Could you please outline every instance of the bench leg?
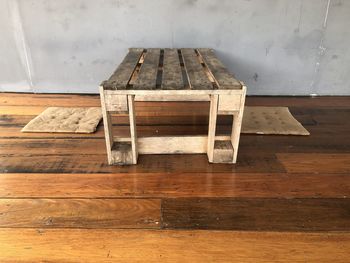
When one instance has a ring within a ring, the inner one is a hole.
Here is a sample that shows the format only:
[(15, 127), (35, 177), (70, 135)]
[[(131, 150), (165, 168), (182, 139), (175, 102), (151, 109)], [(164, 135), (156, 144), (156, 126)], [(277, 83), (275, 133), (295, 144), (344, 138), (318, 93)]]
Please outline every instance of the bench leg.
[(209, 162), (213, 162), (214, 154), (215, 137), (216, 131), (217, 114), (218, 110), (218, 95), (210, 95), (210, 103), (209, 122), (208, 133), (208, 137), (207, 154)]
[(106, 104), (103, 87), (100, 87), (100, 93), (101, 107), (103, 119), (104, 128), (106, 144), (106, 148), (108, 160), (108, 164), (113, 164), (112, 152), (113, 142), (112, 125), (110, 113), (106, 110)]
[(240, 102), (240, 106), (239, 111), (234, 114), (233, 117), (233, 121), (231, 137), (231, 141), (233, 148), (233, 158), (232, 162), (236, 164), (239, 145), (240, 136), (244, 109), (246, 93), (246, 88), (247, 87), (243, 86), (243, 91)]
[(137, 138), (136, 126), (135, 117), (134, 96), (135, 97), (134, 95), (128, 95), (128, 106), (129, 116), (130, 130), (131, 140), (132, 156), (132, 160), (133, 164), (137, 164), (138, 155)]
[[(212, 95), (210, 103), (211, 103), (210, 110), (209, 122), (208, 143), (207, 153), (209, 162), (218, 163), (236, 163), (242, 122), (244, 107), (246, 91), (245, 85), (240, 96), (223, 97), (226, 95)], [(233, 119), (232, 129), (231, 133), (229, 137), (224, 139), (219, 136), (215, 136), (216, 120), (218, 114), (232, 115)], [(228, 108), (228, 111), (226, 106), (231, 106), (232, 104), (232, 109)], [(226, 104), (222, 105), (223, 100)]]
[[(100, 87), (100, 91), (101, 107), (103, 118), (105, 135), (107, 156), (109, 165), (119, 164), (120, 165), (132, 164), (136, 164), (138, 156), (136, 127), (135, 118), (134, 95), (125, 95), (125, 101), (122, 96), (116, 95), (110, 95), (106, 97), (103, 87)], [(129, 113), (130, 131), (130, 138), (122, 138), (114, 137), (112, 127), (111, 112), (122, 113)]]

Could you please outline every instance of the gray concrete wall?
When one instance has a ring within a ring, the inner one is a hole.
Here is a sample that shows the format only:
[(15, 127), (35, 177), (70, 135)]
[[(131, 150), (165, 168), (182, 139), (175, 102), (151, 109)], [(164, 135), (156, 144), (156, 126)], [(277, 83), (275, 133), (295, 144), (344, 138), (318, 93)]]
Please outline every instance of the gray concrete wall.
[(125, 54), (128, 47), (210, 47), (216, 49), (219, 56), (238, 78), (246, 82), (249, 94), (270, 95), (350, 95), (350, 1), (344, 0), (98, 0), (0, 0), (0, 91), (95, 93), (100, 82), (109, 76)]

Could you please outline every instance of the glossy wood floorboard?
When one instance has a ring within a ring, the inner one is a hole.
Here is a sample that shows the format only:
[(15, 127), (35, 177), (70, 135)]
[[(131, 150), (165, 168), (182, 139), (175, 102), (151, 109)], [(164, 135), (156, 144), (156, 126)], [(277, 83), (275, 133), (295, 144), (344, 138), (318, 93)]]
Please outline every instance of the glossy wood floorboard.
[(243, 232), (221, 231), (183, 231), (109, 230), (47, 229), (0, 229), (0, 241), (1, 245), (0, 262), (38, 262), (42, 261), (51, 262), (249, 262), (253, 263), (260, 262), (347, 262), (350, 254), (350, 235), (342, 233), (331, 233), (327, 234), (313, 233)]
[(164, 199), (162, 204), (163, 224), (165, 228), (186, 229), (254, 230), (293, 231), (350, 231), (350, 213), (349, 209), (350, 205), (350, 199), (325, 199), (321, 198), (301, 199), (242, 198), (209, 199), (197, 198), (187, 198), (185, 199)]
[(256, 173), (239, 173), (233, 172), (231, 173), (125, 173), (101, 174), (69, 174), (55, 173), (51, 174), (15, 173), (0, 174), (0, 198), (129, 198), (155, 198), (188, 197), (236, 197), (277, 198), (348, 198), (350, 194), (350, 182), (348, 174), (318, 174)]
[[(0, 262), (350, 262), (350, 135), (350, 97), (247, 97), (247, 106), (288, 106), (293, 115), (310, 131), (311, 136), (283, 136), (241, 135), (237, 165), (209, 164), (206, 155), (141, 155), (137, 166), (109, 166), (107, 162), (102, 122), (93, 134), (20, 133), (22, 127), (48, 106), (83, 107), (98, 107), (100, 102), (97, 95), (30, 94), (0, 93)], [(208, 114), (208, 102), (187, 102), (156, 103), (136, 102), (138, 136), (207, 134)], [(113, 129), (117, 136), (128, 136), (128, 117), (124, 115), (113, 115)], [(233, 119), (227, 116), (219, 116), (217, 134), (228, 134)]]
[(285, 172), (285, 169), (277, 158), (275, 154), (271, 153), (255, 153), (254, 156), (249, 153), (242, 153), (239, 158), (240, 162), (235, 166), (227, 164), (209, 164), (205, 154), (187, 155), (141, 155), (138, 159), (138, 165), (134, 166), (108, 166), (105, 154), (85, 155), (87, 154), (50, 154), (50, 149), (43, 148), (41, 154), (34, 155), (26, 153), (19, 155), (4, 154), (0, 156), (2, 163), (0, 170), (1, 173), (102, 173), (128, 173), (132, 172), (137, 173), (178, 173), (182, 172), (191, 173), (198, 173), (239, 172), (243, 173), (260, 172), (264, 173), (269, 172), (276, 173)]
[(36, 227), (40, 228), (51, 227), (76, 228), (160, 228), (160, 213), (161, 209), (160, 204), (160, 200), (152, 199), (34, 199), (0, 199), (0, 212), (2, 216), (0, 218), (0, 227)]

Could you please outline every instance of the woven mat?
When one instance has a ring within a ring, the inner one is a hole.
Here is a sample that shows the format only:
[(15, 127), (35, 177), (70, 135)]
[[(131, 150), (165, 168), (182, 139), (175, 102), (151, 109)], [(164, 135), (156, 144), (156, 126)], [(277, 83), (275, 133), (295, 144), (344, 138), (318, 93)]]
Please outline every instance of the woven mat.
[[(22, 130), (22, 132), (46, 132), (53, 133), (57, 132), (68, 133), (91, 133), (95, 131), (98, 124), (102, 117), (100, 108), (95, 107), (89, 108), (77, 108), (55, 107), (50, 107), (28, 123)], [(290, 135), (309, 135), (309, 132), (292, 116), (287, 107), (250, 107), (245, 107), (242, 128), (242, 133), (255, 134), (267, 134)]]
[(38, 132), (61, 133), (91, 133), (95, 131), (98, 124), (102, 117), (101, 109), (99, 107), (83, 108), (52, 107), (49, 107), (39, 115), (29, 122), (21, 131), (24, 132)]

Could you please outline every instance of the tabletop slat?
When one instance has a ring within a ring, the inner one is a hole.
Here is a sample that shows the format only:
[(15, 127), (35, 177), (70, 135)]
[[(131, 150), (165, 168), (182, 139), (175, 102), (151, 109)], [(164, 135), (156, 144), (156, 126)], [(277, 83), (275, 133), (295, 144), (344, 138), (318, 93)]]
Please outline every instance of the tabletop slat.
[(203, 67), (200, 63), (194, 49), (188, 49), (182, 49), (181, 50), (187, 75), (190, 86), (191, 89), (202, 90), (208, 90), (213, 89), (213, 86), (209, 79), (205, 73)]
[(117, 68), (110, 78), (102, 84), (105, 88), (120, 89), (126, 89), (130, 79), (136, 67), (143, 52), (143, 49), (139, 49), (135, 48), (134, 49), (130, 49), (128, 53), (122, 62)]
[(177, 50), (178, 49), (164, 49), (163, 73), (162, 77), (162, 81), (161, 88), (164, 89), (182, 89), (184, 88), (184, 84), (183, 80), (181, 67), (179, 58), (179, 54)]
[(149, 90), (168, 92), (184, 91), (188, 90), (208, 92), (231, 90), (238, 90), (242, 89), (242, 85), (229, 71), (215, 55), (214, 50), (207, 48), (201, 48), (197, 49), (193, 48), (174, 49), (168, 48), (163, 49), (159, 48), (151, 48), (147, 49), (141, 48), (131, 48), (122, 62), (108, 80), (103, 82), (102, 86), (107, 90), (117, 89), (121, 92), (132, 90), (138, 91)]
[(148, 49), (146, 53), (145, 54), (145, 58), (143, 63), (141, 66), (140, 71), (135, 82), (133, 86), (133, 89), (144, 90), (149, 90), (156, 89), (157, 78), (157, 74), (159, 65), (160, 53), (160, 49)]
[(233, 76), (227, 69), (223, 64), (215, 55), (214, 51), (211, 49), (205, 48), (201, 48), (203, 49), (198, 49), (199, 52), (202, 57), (204, 62), (214, 77), (219, 88), (220, 89), (239, 89), (242, 87), (239, 81), (233, 77)]

